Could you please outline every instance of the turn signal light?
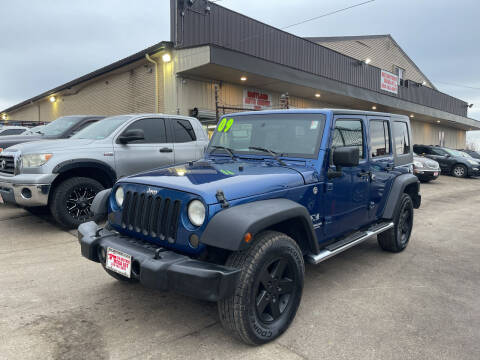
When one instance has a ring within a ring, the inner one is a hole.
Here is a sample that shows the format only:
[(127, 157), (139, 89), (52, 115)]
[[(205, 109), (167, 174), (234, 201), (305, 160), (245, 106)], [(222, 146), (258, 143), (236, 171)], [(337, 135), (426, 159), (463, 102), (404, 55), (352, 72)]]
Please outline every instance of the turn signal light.
[(246, 233), (244, 236), (244, 240), (247, 244), (248, 243), (250, 242), (252, 238), (252, 234), (250, 233)]

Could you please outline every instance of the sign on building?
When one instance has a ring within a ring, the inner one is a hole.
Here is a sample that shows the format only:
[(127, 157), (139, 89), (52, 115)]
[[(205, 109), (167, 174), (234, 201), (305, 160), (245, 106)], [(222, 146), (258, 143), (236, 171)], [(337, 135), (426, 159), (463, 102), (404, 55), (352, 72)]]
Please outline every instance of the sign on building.
[(381, 70), (381, 81), (380, 86), (382, 90), (393, 93), (398, 94), (398, 76), (394, 74), (384, 70)]
[(244, 88), (243, 93), (243, 107), (257, 110), (272, 109), (272, 95), (269, 93), (262, 90)]

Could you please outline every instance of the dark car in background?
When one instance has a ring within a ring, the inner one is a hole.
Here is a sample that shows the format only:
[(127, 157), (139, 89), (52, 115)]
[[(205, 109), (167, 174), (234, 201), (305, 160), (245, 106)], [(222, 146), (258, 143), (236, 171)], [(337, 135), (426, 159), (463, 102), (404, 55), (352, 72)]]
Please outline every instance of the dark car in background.
[(16, 135), (9, 135), (0, 137), (0, 152), (9, 147), (21, 143), (39, 140), (60, 139), (69, 138), (86, 127), (99, 120), (104, 118), (104, 116), (90, 115), (74, 115), (70, 116), (64, 116), (57, 119), (46, 125), (41, 129), (34, 133), (30, 132), (26, 134)]
[(421, 182), (428, 182), (437, 179), (441, 172), (440, 164), (436, 161), (419, 155), (414, 152), (413, 165), (414, 169), (414, 173)]
[(473, 158), (476, 159), (480, 160), (480, 152), (474, 151), (475, 150), (471, 150), (470, 150), (463, 149), (458, 151), (461, 151), (469, 155)]
[(475, 159), (466, 157), (460, 151), (443, 147), (431, 145), (414, 145), (414, 152), (418, 154), (434, 160), (439, 163), (442, 173), (447, 173), (459, 178), (463, 178), (471, 176), (480, 176), (480, 162)]

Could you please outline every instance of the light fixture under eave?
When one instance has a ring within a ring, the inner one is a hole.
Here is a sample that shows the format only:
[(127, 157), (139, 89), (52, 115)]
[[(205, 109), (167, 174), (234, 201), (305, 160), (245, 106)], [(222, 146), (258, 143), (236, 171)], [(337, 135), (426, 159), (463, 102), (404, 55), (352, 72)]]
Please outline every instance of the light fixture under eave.
[(442, 121), (438, 120), (435, 122), (439, 123)]
[(247, 77), (245, 76), (241, 76), (240, 79), (242, 81), (246, 81), (247, 79)]
[(54, 96), (50, 96), (49, 99), (50, 102), (53, 103), (56, 101), (56, 97)]
[(171, 61), (171, 57), (170, 53), (166, 53), (162, 55), (162, 61), (165, 63), (167, 63)]
[(372, 59), (371, 61), (371, 58), (366, 58), (364, 61), (366, 65), (367, 63), (367, 65), (371, 63)]
[(410, 118), (414, 118), (414, 114), (410, 114)]
[(427, 84), (426, 81), (423, 81), (422, 84), (422, 86), (425, 86)]
[(321, 94), (320, 93), (316, 93), (315, 96), (316, 98), (320, 98), (321, 96)]
[(376, 110), (378, 108), (375, 106), (376, 105), (372, 106), (372, 110)]

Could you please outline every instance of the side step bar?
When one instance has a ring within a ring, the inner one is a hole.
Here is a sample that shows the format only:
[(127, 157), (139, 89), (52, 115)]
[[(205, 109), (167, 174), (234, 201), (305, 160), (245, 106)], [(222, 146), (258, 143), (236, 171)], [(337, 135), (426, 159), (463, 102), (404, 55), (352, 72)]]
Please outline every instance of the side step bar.
[(321, 250), (319, 254), (311, 254), (307, 255), (308, 262), (313, 264), (317, 264), (330, 258), (368, 239), (393, 227), (395, 223), (391, 222), (389, 223), (384, 223), (376, 225), (363, 232), (356, 233), (335, 243), (331, 244), (327, 247), (325, 249)]

